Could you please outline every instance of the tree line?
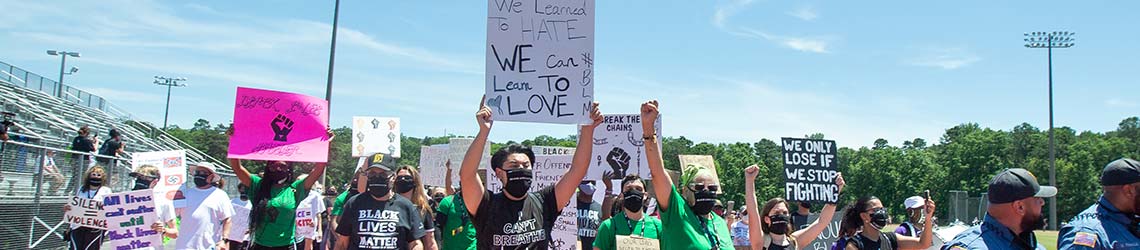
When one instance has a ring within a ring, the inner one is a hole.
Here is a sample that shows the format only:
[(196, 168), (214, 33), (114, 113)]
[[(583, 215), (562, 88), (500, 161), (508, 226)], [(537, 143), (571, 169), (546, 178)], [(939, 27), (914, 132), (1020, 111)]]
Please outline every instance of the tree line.
[[(1034, 173), (1044, 186), (1049, 180), (1049, 155), (1048, 132), (1023, 122), (1008, 131), (984, 128), (975, 123), (967, 123), (948, 128), (937, 142), (931, 143), (919, 138), (894, 144), (884, 139), (876, 139), (870, 147), (840, 147), (839, 152), (839, 168), (848, 184), (840, 203), (849, 203), (862, 196), (871, 195), (878, 196), (899, 220), (905, 213), (899, 204), (906, 198), (928, 190), (939, 205), (936, 215), (946, 216), (949, 209), (949, 190), (962, 190), (975, 197), (987, 191), (987, 184), (994, 174), (1005, 168), (1023, 167)], [(1130, 117), (1121, 121), (1116, 130), (1104, 132), (1078, 131), (1069, 127), (1055, 128), (1058, 216), (1063, 223), (1096, 201), (1101, 193), (1099, 182), (1100, 172), (1108, 162), (1123, 157), (1140, 158), (1140, 118)], [(743, 205), (743, 168), (758, 163), (762, 172), (757, 179), (758, 198), (762, 200), (784, 196), (782, 151), (779, 142), (765, 139), (755, 142), (714, 143), (693, 141), (683, 136), (661, 138), (666, 169), (680, 170), (678, 155), (713, 155), (725, 192), (721, 199)], [(191, 128), (171, 126), (167, 132), (218, 159), (225, 159), (228, 139), (225, 133), (230, 124), (213, 124), (201, 118)], [(357, 161), (350, 156), (351, 127), (333, 128), (337, 136), (332, 142), (330, 160), (327, 171), (329, 186), (343, 187), (350, 177)], [(418, 166), (420, 146), (444, 144), (457, 135), (417, 137), (401, 136), (401, 165)], [(510, 141), (491, 144), (492, 152), (505, 144), (518, 143), (530, 146), (552, 146), (575, 147), (577, 139), (575, 135), (560, 137), (543, 135), (519, 142)], [(815, 139), (826, 139), (825, 135), (817, 133), (803, 137)], [(260, 171), (260, 164), (251, 164), (250, 171)], [(839, 141), (840, 145), (857, 143)]]

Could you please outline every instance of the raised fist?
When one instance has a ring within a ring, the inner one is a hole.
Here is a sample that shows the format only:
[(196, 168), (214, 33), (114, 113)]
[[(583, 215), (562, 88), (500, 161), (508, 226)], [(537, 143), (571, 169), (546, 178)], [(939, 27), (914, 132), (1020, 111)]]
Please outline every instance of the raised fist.
[(287, 137), (293, 129), (294, 122), (290, 119), (283, 115), (279, 114), (270, 124), (275, 134), (273, 140), (283, 142), (288, 141)]
[(609, 164), (614, 173), (618, 176), (624, 177), (629, 166), (629, 163), (631, 159), (630, 155), (622, 149), (618, 147), (614, 147), (608, 154), (606, 158), (607, 163)]

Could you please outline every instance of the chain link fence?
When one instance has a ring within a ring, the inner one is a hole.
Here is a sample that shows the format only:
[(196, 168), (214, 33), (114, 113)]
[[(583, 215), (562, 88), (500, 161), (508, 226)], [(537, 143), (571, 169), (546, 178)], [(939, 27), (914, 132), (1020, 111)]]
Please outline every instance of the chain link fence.
[[(67, 223), (63, 221), (64, 213), (62, 207), (67, 199), (75, 194), (85, 170), (94, 165), (92, 160), (95, 156), (91, 154), (18, 142), (8, 141), (0, 144), (4, 148), (0, 152), (0, 225), (0, 249), (67, 249), (64, 240)], [(133, 178), (129, 176), (131, 169), (129, 159), (113, 158), (104, 167), (107, 172), (105, 185), (115, 192), (130, 190), (133, 184)], [(228, 194), (235, 195), (237, 178), (231, 174), (220, 173), (227, 184), (224, 188)]]
[(980, 223), (986, 213), (986, 208), (988, 204), (988, 200), (987, 193), (983, 193), (978, 197), (970, 197), (966, 191), (952, 190), (948, 192), (950, 199), (949, 222), (952, 223), (960, 222), (966, 225), (975, 225)]

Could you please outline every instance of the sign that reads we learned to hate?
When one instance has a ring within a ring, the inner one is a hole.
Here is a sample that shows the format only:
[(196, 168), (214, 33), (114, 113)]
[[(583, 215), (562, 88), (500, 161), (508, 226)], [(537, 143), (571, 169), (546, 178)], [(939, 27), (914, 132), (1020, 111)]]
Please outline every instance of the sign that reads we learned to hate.
[(812, 202), (837, 203), (839, 188), (835, 181), (838, 174), (837, 147), (835, 141), (791, 138), (781, 138), (784, 162), (785, 196), (789, 201), (803, 201)]
[(589, 114), (593, 99), (594, 43), (594, 0), (488, 0), (485, 89), (486, 105), (492, 109), (496, 120), (548, 123), (583, 124), (590, 122)]

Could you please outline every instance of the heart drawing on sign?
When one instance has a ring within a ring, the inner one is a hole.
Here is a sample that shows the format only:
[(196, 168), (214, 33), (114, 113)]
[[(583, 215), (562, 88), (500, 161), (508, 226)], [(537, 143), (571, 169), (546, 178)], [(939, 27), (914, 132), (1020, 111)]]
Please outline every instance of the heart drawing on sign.
[(504, 98), (500, 95), (494, 98), (490, 99), (488, 99), (486, 105), (490, 107), (494, 107), (498, 109), (499, 113), (499, 114), (503, 114), (502, 107), (501, 109), (502, 98)]

